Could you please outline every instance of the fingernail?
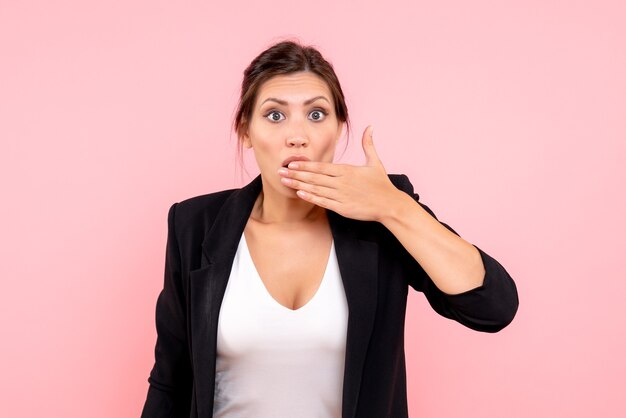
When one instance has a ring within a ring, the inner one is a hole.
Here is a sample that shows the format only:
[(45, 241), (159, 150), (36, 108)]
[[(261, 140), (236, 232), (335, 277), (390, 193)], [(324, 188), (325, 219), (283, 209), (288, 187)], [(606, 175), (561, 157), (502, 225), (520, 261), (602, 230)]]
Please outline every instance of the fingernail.
[(299, 167), (298, 164), (299, 163), (294, 162), (290, 162), (288, 165), (289, 168), (293, 169), (297, 169)]
[(286, 175), (288, 174), (288, 170), (285, 168), (282, 167), (278, 169), (278, 173), (282, 175)]

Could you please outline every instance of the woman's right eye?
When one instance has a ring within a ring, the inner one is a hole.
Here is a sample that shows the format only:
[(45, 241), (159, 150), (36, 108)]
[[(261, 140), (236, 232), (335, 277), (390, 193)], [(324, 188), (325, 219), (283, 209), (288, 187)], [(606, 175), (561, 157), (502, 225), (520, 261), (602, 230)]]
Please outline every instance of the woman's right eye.
[(275, 111), (271, 111), (264, 117), (269, 118), (269, 120), (272, 122), (277, 122), (281, 121), (280, 117), (283, 116), (284, 119), (284, 116), (280, 112), (273, 110)]

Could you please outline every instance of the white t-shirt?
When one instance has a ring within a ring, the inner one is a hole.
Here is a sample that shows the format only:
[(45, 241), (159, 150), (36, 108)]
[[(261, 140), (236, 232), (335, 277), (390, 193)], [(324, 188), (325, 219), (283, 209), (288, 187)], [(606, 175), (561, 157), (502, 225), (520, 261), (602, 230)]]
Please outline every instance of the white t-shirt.
[(299, 309), (292, 310), (278, 303), (267, 290), (254, 265), (248, 249), (244, 234), (242, 234), (227, 285), (219, 316), (217, 342), (216, 379), (213, 416), (217, 418), (340, 418), (341, 414), (348, 308), (333, 241), (325, 272), (319, 287), (312, 299)]

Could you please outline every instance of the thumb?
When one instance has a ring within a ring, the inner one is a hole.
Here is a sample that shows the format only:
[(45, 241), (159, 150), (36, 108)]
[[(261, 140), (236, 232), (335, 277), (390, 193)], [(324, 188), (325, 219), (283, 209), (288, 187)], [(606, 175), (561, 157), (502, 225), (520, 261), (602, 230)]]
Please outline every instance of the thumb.
[(362, 141), (362, 145), (366, 159), (366, 165), (370, 166), (375, 165), (381, 165), (380, 160), (376, 152), (373, 142), (373, 126), (369, 125), (365, 130), (363, 134)]

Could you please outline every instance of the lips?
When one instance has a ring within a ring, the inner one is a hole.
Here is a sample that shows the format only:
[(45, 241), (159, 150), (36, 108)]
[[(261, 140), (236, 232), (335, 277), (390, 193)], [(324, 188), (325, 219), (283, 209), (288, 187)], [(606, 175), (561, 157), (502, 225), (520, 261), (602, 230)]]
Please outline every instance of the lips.
[(282, 167), (286, 167), (290, 162), (295, 161), (310, 161), (310, 159), (304, 156), (291, 156), (289, 157), (283, 161), (282, 166)]

